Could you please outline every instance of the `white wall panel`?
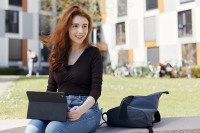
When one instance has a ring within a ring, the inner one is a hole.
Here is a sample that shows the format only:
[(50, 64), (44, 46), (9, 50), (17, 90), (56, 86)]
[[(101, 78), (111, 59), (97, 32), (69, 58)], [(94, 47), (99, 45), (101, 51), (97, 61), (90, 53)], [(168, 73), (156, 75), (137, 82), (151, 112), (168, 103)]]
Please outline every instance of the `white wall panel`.
[(0, 36), (0, 67), (8, 67), (8, 39), (6, 38), (1, 38)]
[(160, 61), (162, 63), (166, 63), (166, 61), (169, 62), (169, 61), (173, 64), (171, 65), (175, 65), (172, 63), (178, 63), (179, 66), (181, 63), (182, 56), (181, 53), (181, 49), (180, 45), (175, 44), (173, 45), (160, 46), (159, 49), (160, 53), (159, 51)]
[(23, 19), (22, 17), (23, 22), (22, 20), (23, 24), (23, 38), (30, 39), (34, 38), (33, 37), (33, 21), (34, 23), (33, 18), (33, 14), (29, 13), (22, 12), (24, 13), (22, 13)]
[(139, 37), (139, 33), (138, 35), (139, 30), (138, 21), (136, 20), (129, 20), (127, 24), (128, 26), (126, 34), (127, 32), (126, 36), (127, 34), (127, 43), (129, 44), (130, 48), (137, 48), (139, 45), (138, 41)]
[(6, 28), (5, 23), (5, 10), (0, 9), (0, 23), (1, 21), (0, 28), (0, 37), (4, 37), (5, 35), (5, 26)]
[(39, 1), (41, 0), (27, 0), (27, 8), (29, 13), (39, 13)]
[(0, 0), (0, 9), (8, 9), (9, 1), (7, 0)]
[(111, 60), (111, 64), (114, 69), (117, 65), (118, 61), (118, 57), (117, 52), (118, 52), (116, 48), (116, 44), (115, 29), (115, 24), (113, 23), (109, 24), (104, 24), (102, 27), (104, 36), (105, 42), (108, 46), (108, 51), (111, 59), (109, 60)]
[(196, 25), (195, 23), (194, 27), (196, 31), (196, 42), (200, 42), (200, 23), (199, 25), (200, 21), (200, 7), (198, 7), (194, 10), (196, 10), (196, 17), (195, 15)]
[(164, 13), (159, 15), (158, 18), (158, 31), (159, 29), (157, 36), (157, 41), (159, 46), (164, 45), (168, 45), (177, 44), (178, 42), (178, 30), (177, 13), (175, 12), (172, 12), (168, 13)]
[(169, 12), (176, 11), (176, 7), (177, 9), (176, 5), (177, 7), (176, 0), (164, 0), (164, 13)]
[(113, 23), (117, 21), (117, 1), (115, 0), (106, 0), (105, 7), (106, 5), (106, 23)]

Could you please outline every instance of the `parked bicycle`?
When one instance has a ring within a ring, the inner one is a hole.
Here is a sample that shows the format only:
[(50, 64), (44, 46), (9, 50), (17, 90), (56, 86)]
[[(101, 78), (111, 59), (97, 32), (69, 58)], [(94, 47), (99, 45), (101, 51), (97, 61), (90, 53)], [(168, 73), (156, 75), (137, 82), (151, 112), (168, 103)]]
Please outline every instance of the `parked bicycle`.
[(142, 68), (131, 64), (124, 64), (124, 65), (119, 67), (115, 70), (114, 75), (117, 77), (125, 77), (129, 76), (136, 77), (141, 77), (142, 75)]
[(114, 70), (112, 68), (111, 63), (108, 63), (106, 66), (105, 73), (110, 75), (114, 75)]
[(159, 78), (159, 74), (161, 67), (159, 65), (155, 67), (152, 65), (151, 64), (149, 61), (148, 64), (147, 69), (144, 70), (143, 75), (147, 78), (152, 78), (150, 77)]
[(191, 64), (194, 62), (191, 60), (184, 60), (184, 62), (186, 66), (186, 71), (187, 77), (189, 80), (192, 76), (190, 75), (192, 75)]
[(117, 67), (117, 68), (114, 73), (115, 76), (118, 77), (124, 77), (129, 76), (129, 64), (124, 64), (124, 65)]

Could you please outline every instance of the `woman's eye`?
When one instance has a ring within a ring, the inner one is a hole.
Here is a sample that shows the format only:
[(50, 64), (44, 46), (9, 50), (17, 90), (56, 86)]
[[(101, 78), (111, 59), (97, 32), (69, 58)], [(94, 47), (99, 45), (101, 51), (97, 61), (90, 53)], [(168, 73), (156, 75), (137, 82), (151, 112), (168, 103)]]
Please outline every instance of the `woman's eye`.
[(87, 26), (83, 26), (83, 28), (87, 28)]
[(74, 28), (77, 28), (79, 26), (77, 25), (73, 25)]

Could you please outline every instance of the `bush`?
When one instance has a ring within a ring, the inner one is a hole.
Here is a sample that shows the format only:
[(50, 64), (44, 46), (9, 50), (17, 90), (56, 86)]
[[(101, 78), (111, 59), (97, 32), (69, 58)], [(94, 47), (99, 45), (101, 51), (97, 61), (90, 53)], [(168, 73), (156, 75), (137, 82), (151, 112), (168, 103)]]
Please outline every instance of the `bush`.
[(20, 68), (0, 68), (0, 75), (22, 75), (20, 74), (25, 73), (24, 69)]
[(191, 68), (192, 72), (192, 77), (196, 78), (200, 78), (200, 67), (198, 66), (194, 66)]

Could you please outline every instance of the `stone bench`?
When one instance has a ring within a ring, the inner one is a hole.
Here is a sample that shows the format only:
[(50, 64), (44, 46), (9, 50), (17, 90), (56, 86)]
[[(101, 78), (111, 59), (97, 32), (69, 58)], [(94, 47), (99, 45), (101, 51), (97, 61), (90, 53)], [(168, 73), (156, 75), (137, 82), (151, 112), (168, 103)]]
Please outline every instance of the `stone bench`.
[[(153, 129), (154, 133), (200, 133), (200, 116), (196, 116), (198, 117), (175, 117), (165, 118), (161, 118), (161, 120), (159, 123), (155, 123)], [(148, 131), (147, 129), (129, 128), (123, 128), (109, 127), (105, 124), (104, 124), (99, 128), (97, 129), (95, 133), (148, 133)]]
[[(154, 132), (155, 133), (200, 133), (200, 116), (197, 116), (193, 117), (178, 117), (162, 118), (160, 123), (155, 123), (153, 128)], [(0, 133), (23, 133), (29, 120), (23, 119), (21, 120), (0, 120)], [(97, 129), (94, 133), (148, 133), (148, 130), (146, 129), (126, 128), (109, 127), (105, 124), (103, 124), (102, 126)]]

